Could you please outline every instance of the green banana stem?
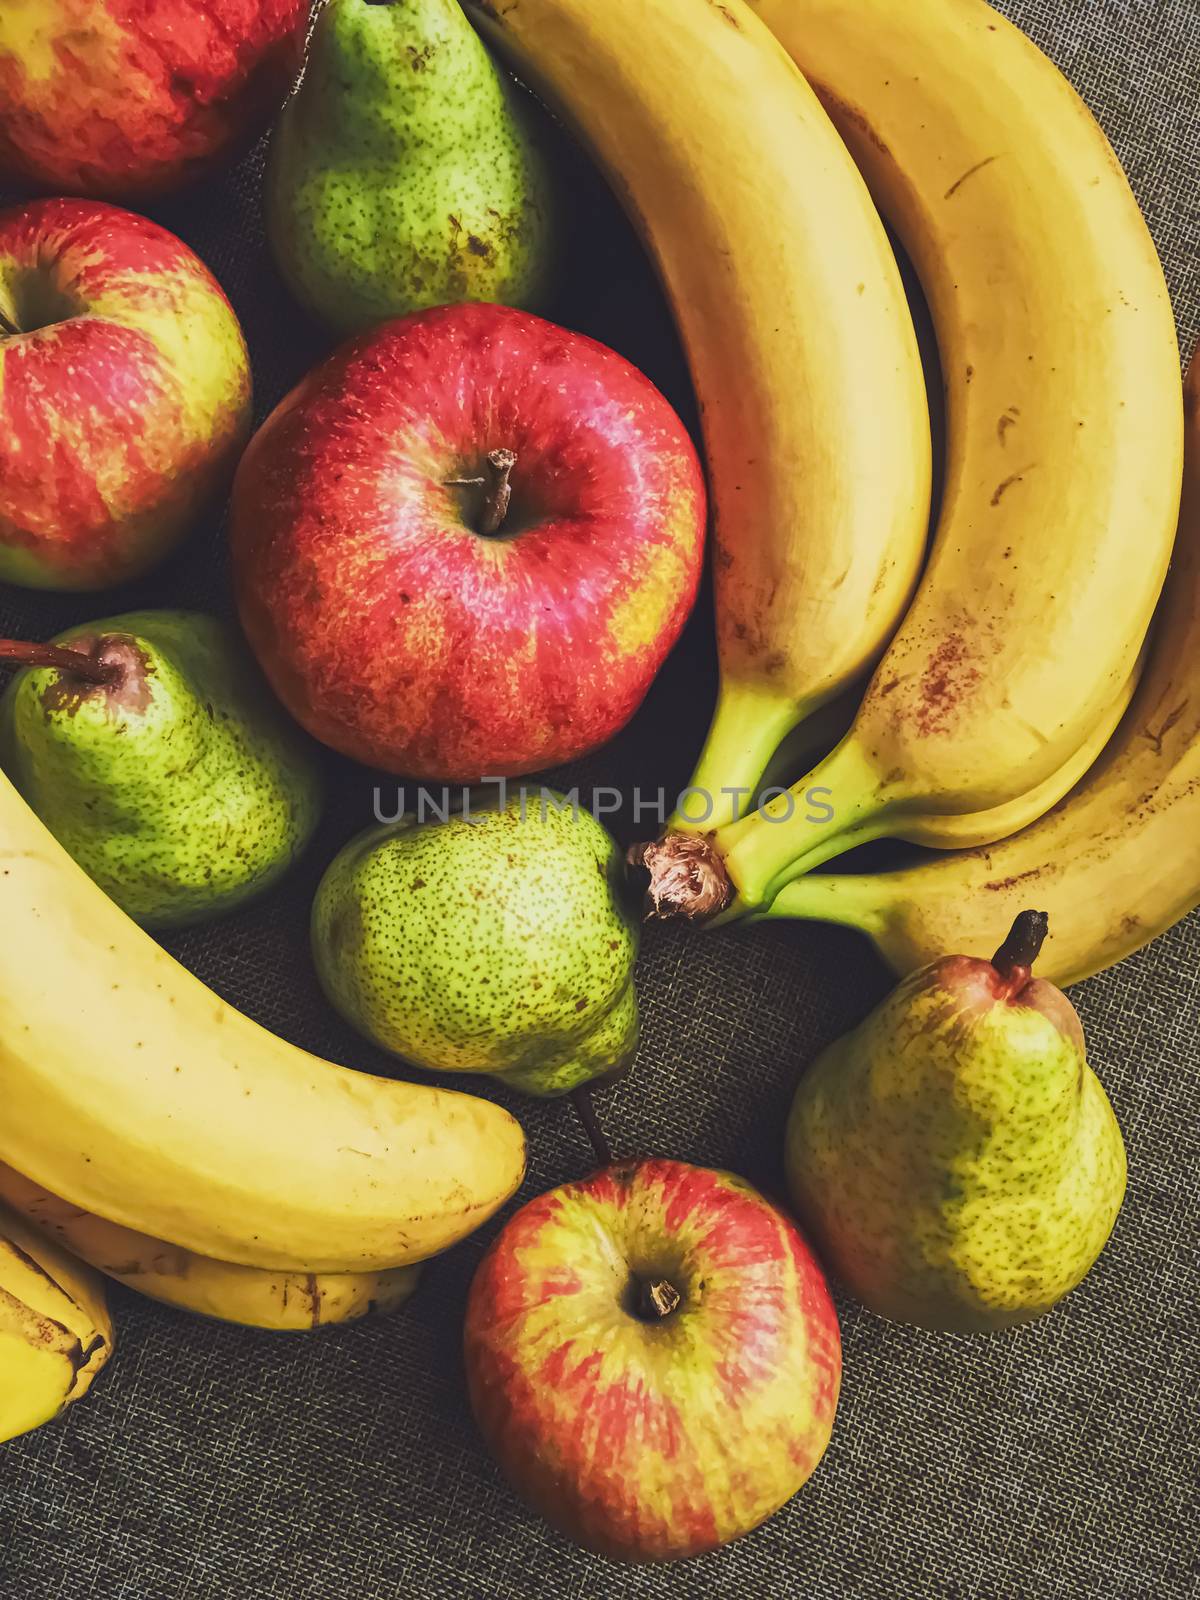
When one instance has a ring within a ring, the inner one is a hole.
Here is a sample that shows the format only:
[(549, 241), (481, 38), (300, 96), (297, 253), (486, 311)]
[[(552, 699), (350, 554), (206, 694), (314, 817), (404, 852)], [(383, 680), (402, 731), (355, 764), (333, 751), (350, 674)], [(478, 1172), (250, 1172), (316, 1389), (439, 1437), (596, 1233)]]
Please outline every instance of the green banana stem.
[(755, 686), (722, 680), (713, 720), (688, 788), (689, 803), (674, 814), (666, 826), (669, 832), (713, 833), (747, 816), (765, 773), (784, 739), (808, 716), (813, 707), (771, 694)]
[(720, 831), (712, 841), (741, 905), (740, 915), (769, 904), (786, 884), (845, 851), (889, 832), (891, 808), (902, 798), (897, 794), (885, 796), (880, 778), (851, 735), (803, 779), (746, 820)]
[(843, 852), (888, 833), (893, 810), (903, 802), (901, 793), (888, 791), (850, 734), (802, 780), (746, 818), (709, 835), (684, 832), (669, 833), (651, 844), (635, 846), (629, 858), (649, 870), (649, 915), (662, 919), (676, 917), (717, 926), (749, 916), (768, 906), (786, 884)]
[(890, 887), (887, 874), (827, 874), (812, 872), (784, 886), (768, 906), (753, 913), (747, 920), (752, 923), (780, 920), (800, 920), (817, 921), (849, 927), (875, 938), (883, 933), (889, 921)]

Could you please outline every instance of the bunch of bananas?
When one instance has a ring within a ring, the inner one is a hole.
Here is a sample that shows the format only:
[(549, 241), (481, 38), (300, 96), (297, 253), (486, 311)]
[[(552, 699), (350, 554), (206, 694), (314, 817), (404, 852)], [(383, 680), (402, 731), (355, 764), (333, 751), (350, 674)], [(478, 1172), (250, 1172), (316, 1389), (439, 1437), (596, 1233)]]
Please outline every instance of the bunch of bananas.
[[(1077, 976), (1111, 963), (1200, 901), (1200, 871), (1180, 872), (1180, 842), (1195, 836), (1200, 797), (1172, 764), (1192, 737), (1185, 690), (1196, 592), (1181, 569), (1132, 710), (1179, 517), (1183, 430), (1177, 340), (1162, 269), (1126, 177), (1099, 127), (1054, 65), (982, 0), (721, 0), (693, 4), (522, 0), (520, 6), (481, 6), (481, 24), (576, 125), (629, 201), (659, 262), (691, 357), (713, 482), (721, 691), (709, 742), (693, 780), (704, 816), (678, 816), (664, 839), (642, 849), (654, 910), (709, 921), (762, 916), (820, 916), (864, 925), (901, 971), (953, 949), (986, 954), (1010, 883), (1054, 897), (1047, 975)], [(945, 389), (946, 461), (940, 511), (921, 575), (928, 429), (913, 353), (871, 199), (907, 248), (931, 308)], [(754, 791), (782, 737), (870, 665), (875, 667), (848, 734), (800, 781), (739, 818), (716, 796)], [(883, 836), (956, 852), (934, 865), (868, 880), (803, 876), (853, 846)], [(691, 101), (703, 58), (704, 137), (669, 108)], [(712, 151), (754, 149), (754, 167), (732, 155), (698, 169)], [(837, 164), (848, 150), (866, 187)]]

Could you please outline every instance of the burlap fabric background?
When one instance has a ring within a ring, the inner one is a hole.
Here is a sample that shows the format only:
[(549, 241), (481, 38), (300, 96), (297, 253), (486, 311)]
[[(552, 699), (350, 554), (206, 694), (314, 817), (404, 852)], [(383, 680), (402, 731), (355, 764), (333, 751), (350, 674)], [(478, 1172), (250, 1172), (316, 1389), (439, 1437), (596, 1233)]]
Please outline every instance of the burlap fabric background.
[[(417, 1300), (397, 1320), (310, 1337), (260, 1336), (188, 1319), (114, 1289), (121, 1339), (118, 1359), (90, 1398), (59, 1424), (0, 1451), (0, 1595), (145, 1600), (176, 1596), (300, 1600), (393, 1596), (748, 1596), (1180, 1599), (1198, 1592), (1200, 1313), (1197, 1309), (1199, 918), (1194, 916), (1157, 945), (1076, 991), (1095, 1063), (1116, 1105), (1131, 1155), (1129, 1196), (1104, 1259), (1066, 1305), (1031, 1328), (989, 1338), (938, 1337), (888, 1325), (842, 1299), (845, 1383), (833, 1444), (810, 1486), (762, 1530), (718, 1555), (669, 1570), (623, 1570), (578, 1552), (528, 1514), (503, 1484), (472, 1430), (460, 1378), (459, 1333), (464, 1293), (487, 1234), (432, 1265)], [(796, 1076), (820, 1046), (860, 1018), (887, 983), (868, 947), (847, 933), (812, 927), (701, 937), (668, 927), (649, 930), (640, 972), (645, 1034), (636, 1076), (605, 1097), (601, 1115), (619, 1152), (653, 1151), (731, 1167), (778, 1191), (781, 1123)], [(1062, 65), (1097, 113), (1125, 163), (1159, 244), (1188, 349), (1200, 323), (1198, 99), (1200, 64), (1197, 0), (1006, 0), (1002, 7)], [(307, 908), (320, 871), (342, 841), (370, 819), (372, 776), (332, 762), (330, 815), (305, 864), (266, 905), (171, 943), (177, 954), (225, 996), (294, 1041), (351, 1064), (384, 1067), (327, 1009), (315, 989), (306, 945)], [(223, 180), (157, 211), (213, 266), (242, 316), (254, 356), (260, 415), (326, 346), (291, 308), (263, 250), (256, 158)], [(667, 318), (635, 244), (602, 191), (580, 173), (573, 286), (557, 314), (627, 352), (692, 416), (685, 376)], [(713, 697), (710, 618), (704, 606), (634, 726), (572, 780), (676, 788), (685, 780)], [(0, 627), (33, 635), (142, 602), (227, 607), (222, 532), (215, 522), (152, 584), (102, 600), (35, 597), (0, 588)], [(587, 1168), (590, 1153), (565, 1106), (520, 1103), (532, 1147), (526, 1197)]]

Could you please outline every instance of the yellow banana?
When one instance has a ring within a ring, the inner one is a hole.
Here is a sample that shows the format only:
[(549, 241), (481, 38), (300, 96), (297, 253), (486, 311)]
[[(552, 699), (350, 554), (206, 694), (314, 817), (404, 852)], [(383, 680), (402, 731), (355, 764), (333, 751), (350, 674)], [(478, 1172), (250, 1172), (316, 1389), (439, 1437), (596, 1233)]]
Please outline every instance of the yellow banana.
[(920, 359), (896, 263), (864, 183), (814, 94), (741, 0), (466, 0), (466, 9), (483, 31), (564, 114), (605, 169), (656, 260), (679, 326), (700, 404), (712, 494), (721, 687), (717, 713), (693, 782), (714, 800), (706, 828), (734, 814), (728, 787), (754, 788), (787, 731), (873, 665), (900, 617), (916, 579), (927, 533), (931, 444)]
[(1007, 803), (982, 812), (917, 815), (898, 819), (893, 832), (898, 839), (936, 849), (966, 849), (1000, 841), (1028, 826), (1051, 810), (1087, 773), (1101, 757), (1134, 696), (1141, 673), (1141, 657), (1139, 663), (1079, 749), (1051, 777)]
[[(1177, 347), (1170, 305), (1154, 247), (1119, 163), (1089, 112), (1059, 72), (1020, 32), (978, 0), (753, 0), (753, 6), (813, 82), (914, 261), (932, 310), (948, 400), (945, 492), (931, 558), (912, 606), (877, 670), (849, 737), (786, 796), (719, 833), (704, 864), (706, 910), (736, 894), (734, 914), (768, 902), (782, 884), (856, 842), (883, 819), (894, 834), (905, 815), (988, 810), (1043, 782), (1079, 747), (1134, 666), (1165, 573), (1178, 506), (1182, 436)], [(814, 788), (823, 792), (820, 809), (796, 801)]]
[(524, 1137), (517, 1121), (499, 1106), (471, 1095), (370, 1076), (325, 1062), (272, 1035), (216, 996), (151, 940), (90, 881), (0, 775), (0, 981), (0, 1159), (85, 1210), (218, 1260), (299, 1272), (377, 1271), (419, 1261), (458, 1241), (492, 1215), (517, 1188), (524, 1171)]
[(0, 1441), (12, 1438), (54, 1418), (68, 1405), (84, 1394), (113, 1351), (114, 1333), (100, 1277), (5, 1207), (0, 1206)]
[(769, 909), (770, 917), (796, 916), (847, 924), (867, 932), (891, 966), (901, 975), (949, 952), (985, 956), (1018, 911), (1031, 905), (1048, 912), (1050, 932), (1037, 971), (1058, 984), (1073, 983), (1114, 964), (1161, 933), (1200, 903), (1200, 359), (1194, 359), (1188, 381), (1188, 463), (1176, 551), (1139, 694), (1113, 745), (1087, 780), (1042, 821), (998, 845), (888, 873), (838, 876), (811, 873), (784, 888)]
[(93, 1268), (148, 1297), (183, 1310), (237, 1324), (275, 1331), (305, 1331), (396, 1310), (410, 1298), (422, 1270), (418, 1265), (370, 1273), (292, 1273), (235, 1265), (210, 1259), (95, 1216), (50, 1193), (11, 1168), (0, 1164), (0, 1201)]

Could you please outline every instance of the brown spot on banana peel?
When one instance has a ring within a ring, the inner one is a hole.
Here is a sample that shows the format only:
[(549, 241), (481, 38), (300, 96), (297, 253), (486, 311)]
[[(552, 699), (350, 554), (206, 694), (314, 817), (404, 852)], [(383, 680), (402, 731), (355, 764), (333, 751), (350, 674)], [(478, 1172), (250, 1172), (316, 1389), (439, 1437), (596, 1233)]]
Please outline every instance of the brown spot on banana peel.
[(719, 0), (708, 0), (715, 10), (737, 31), (741, 31), (741, 23), (729, 8)]
[(1189, 702), (1185, 700), (1171, 711), (1166, 717), (1157, 733), (1148, 727), (1143, 730), (1141, 735), (1151, 746), (1156, 756), (1161, 756), (1163, 743), (1166, 736), (1177, 724), (1186, 711)]
[(965, 632), (959, 630), (948, 634), (939, 644), (923, 673), (920, 685), (920, 701), (916, 715), (917, 732), (923, 737), (944, 733), (951, 725), (954, 710), (961, 696), (978, 682), (981, 676), (980, 667), (973, 661)]
[(944, 200), (950, 200), (964, 184), (973, 176), (993, 163), (999, 158), (995, 154), (983, 159), (968, 169), (955, 181), (945, 193)]
[(1018, 884), (1038, 877), (1042, 874), (1043, 868), (1039, 866), (1002, 879), (989, 881), (982, 886), (985, 891), (992, 892), (1000, 892), (1008, 890)]
[(826, 85), (813, 82), (812, 86), (826, 110), (835, 122), (840, 119), (851, 124), (861, 132), (881, 155), (891, 157), (889, 148), (872, 126), (866, 114), (846, 101)]
[(1014, 426), (1020, 415), (1020, 409), (1016, 406), (1011, 406), (1008, 411), (1000, 416), (997, 425), (997, 435), (999, 442), (1002, 447), (1006, 446), (1006, 436), (1008, 428)]
[[(87, 1346), (67, 1327), (53, 1318), (35, 1311), (0, 1286), (0, 1299), (8, 1303), (27, 1343), (46, 1347), (67, 1359), (73, 1380), (87, 1364), (98, 1348), (104, 1347), (106, 1340), (98, 1330)], [(32, 1263), (53, 1284), (53, 1279), (41, 1269), (40, 1264)], [(70, 1387), (64, 1396), (64, 1405), (71, 1392)]]
[(998, 506), (1006, 492), (1014, 485), (1023, 481), (1025, 476), (1039, 464), (1035, 462), (1029, 464), (1018, 471), (1010, 475), (998, 485), (991, 498), (990, 505), (994, 508)]

